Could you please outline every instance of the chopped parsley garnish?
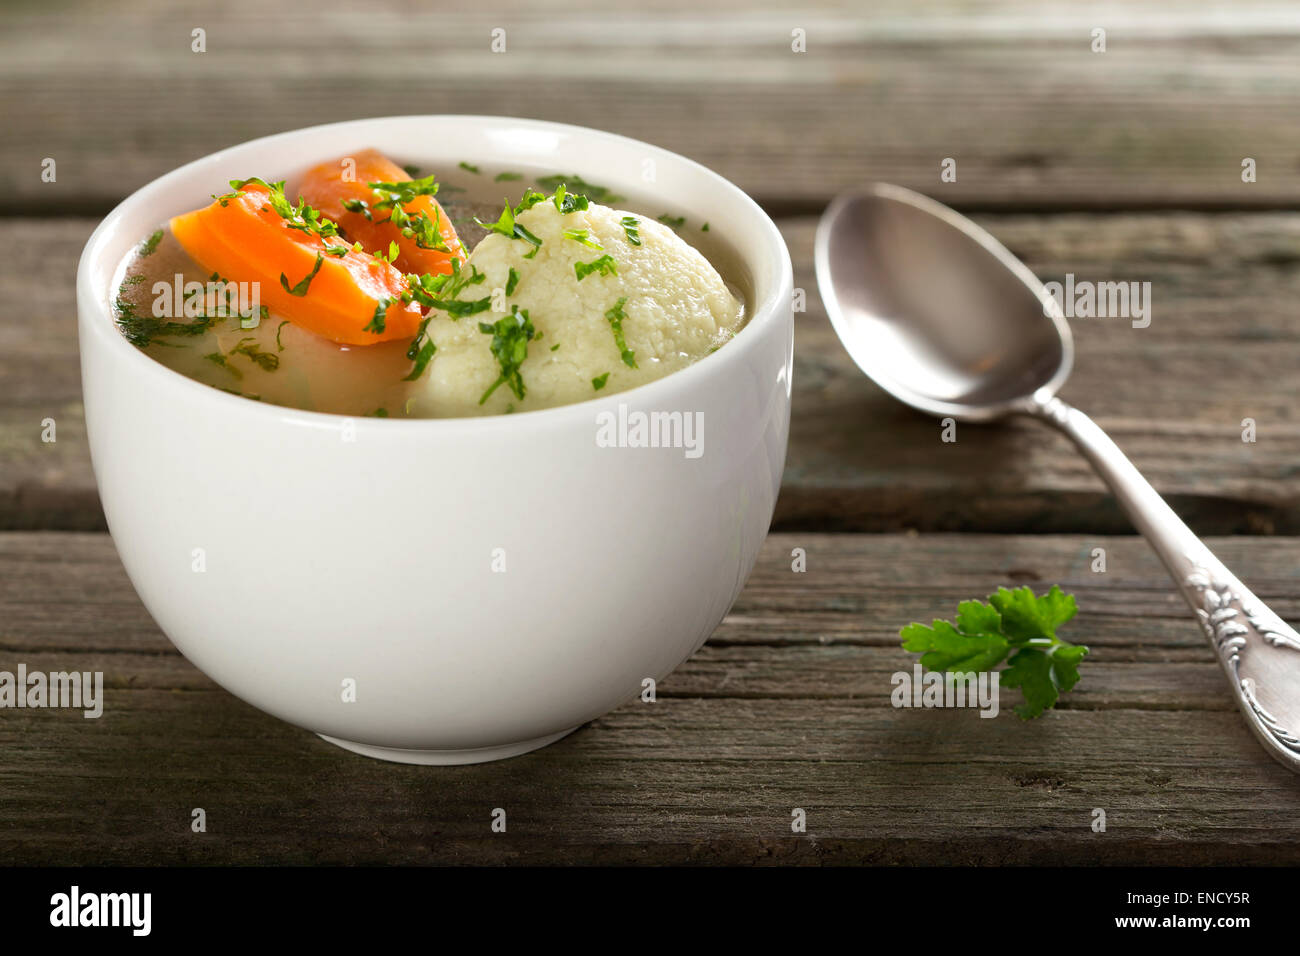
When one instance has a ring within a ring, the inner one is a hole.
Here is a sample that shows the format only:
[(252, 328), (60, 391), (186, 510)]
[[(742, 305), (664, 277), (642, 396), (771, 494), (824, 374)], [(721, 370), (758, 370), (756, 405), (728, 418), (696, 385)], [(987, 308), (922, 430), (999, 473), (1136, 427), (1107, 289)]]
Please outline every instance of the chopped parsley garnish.
[(371, 332), (375, 334), (382, 334), (386, 328), (386, 312), (393, 302), (393, 300), (387, 297), (381, 297), (378, 301), (375, 309), (369, 322), (363, 327), (363, 331)]
[(514, 213), (517, 215), (544, 201), (547, 197), (542, 193), (532, 190), (527, 190), (521, 198), (520, 202), (514, 207)]
[(560, 347), (560, 343), (556, 343), (550, 347), (550, 351), (553, 352), (557, 351)]
[(524, 258), (533, 258), (543, 241), (518, 223), (515, 218), (517, 214), (529, 208), (545, 197), (540, 194), (531, 192), (526, 194), (519, 206), (512, 207), (508, 199), (496, 223), (486, 223), (476, 217), (474, 221), (484, 228), (512, 239), (519, 239), (530, 243), (535, 249)]
[(468, 287), (485, 281), (486, 276), (471, 265), (469, 274), (461, 272), (459, 260), (452, 259), (452, 273), (436, 275), (427, 274), (407, 276), (409, 291), (401, 296), (404, 302), (415, 301), (427, 308), (435, 308), (445, 311), (454, 319), (488, 310), (491, 305), (491, 295), (475, 300), (463, 300), (456, 297)]
[(281, 340), (281, 333), (284, 326), (289, 324), (288, 320), (282, 320), (277, 327), (276, 336), (276, 344), (279, 351), (283, 351), (284, 349)]
[(565, 237), (578, 242), (586, 246), (599, 250), (604, 249), (597, 241), (591, 238), (589, 230), (585, 228), (580, 228), (576, 229), (566, 229), (562, 231)]
[(1028, 586), (1013, 590), (1002, 588), (989, 597), (989, 604), (974, 600), (959, 603), (954, 623), (938, 619), (930, 626), (912, 622), (900, 632), (905, 650), (923, 652), (920, 663), (928, 669), (953, 673), (987, 672), (1010, 655), (1008, 666), (1001, 671), (1000, 684), (1021, 689), (1025, 701), (1014, 709), (1024, 719), (1034, 718), (1056, 703), (1060, 693), (1071, 689), (1079, 680), (1078, 665), (1089, 649), (1085, 646), (1071, 644), (1056, 637), (1056, 629), (1073, 618), (1078, 611), (1074, 597), (1053, 586), (1047, 594), (1037, 598)]
[(513, 295), (518, 285), (520, 278), (519, 274), (512, 266), (509, 270), (507, 283), (505, 289), (505, 293), (507, 297)]
[(280, 276), (280, 283), (286, 292), (296, 297), (302, 297), (306, 295), (312, 281), (320, 269), (323, 262), (323, 257), (322, 253), (317, 253), (314, 266), (310, 273), (292, 287), (289, 285), (286, 275), (282, 272)]
[(457, 165), (461, 168), (476, 175), (480, 173), (479, 167), (466, 161), (462, 161)]
[[(420, 248), (448, 252), (448, 248), (439, 230), (439, 222), (431, 218), (423, 209), (411, 215), (405, 208), (421, 196), (435, 196), (440, 187), (433, 174), (420, 179), (392, 182), (367, 182), (367, 186), (379, 199), (372, 204), (353, 199), (344, 201), (344, 207), (352, 212), (359, 212), (369, 220), (380, 224), (390, 222), (401, 230), (402, 236), (414, 239)], [(387, 218), (375, 219), (375, 212), (388, 212)], [(435, 208), (435, 215), (439, 221), (440, 217)]]
[(621, 357), (624, 363), (631, 368), (637, 368), (634, 351), (627, 348), (622, 322), (628, 317), (622, 308), (627, 301), (626, 297), (620, 297), (613, 307), (605, 312), (605, 316), (611, 327), (616, 345), (620, 351)]
[(566, 185), (580, 191), (598, 203), (612, 204), (621, 201), (624, 197), (616, 194), (605, 187), (587, 182), (574, 173), (570, 175), (555, 175), (541, 178), (537, 180), (537, 184), (546, 190), (554, 192), (562, 185)]
[(237, 379), (243, 379), (242, 372), (230, 365), (227, 360), (226, 356), (218, 351), (204, 355), (203, 358), (222, 368), (231, 374)]
[(388, 418), (389, 414), (386, 408), (380, 407), (369, 413), (364, 417)]
[(454, 319), (491, 310), (491, 296), (486, 296), (477, 300), (446, 300), (436, 306), (446, 312)]
[(413, 381), (419, 378), (436, 352), (436, 346), (430, 338), (426, 340), (428, 319), (426, 318), (422, 323), (416, 336), (406, 354), (407, 358), (413, 360), (414, 364), (409, 374), (403, 377), (403, 381)]
[(638, 232), (639, 222), (634, 216), (629, 215), (622, 218), (620, 222), (624, 230), (628, 242), (633, 245), (638, 246), (642, 244)]
[(709, 231), (709, 223), (706, 221), (701, 227), (701, 232), (705, 232)]
[(577, 211), (587, 210), (589, 206), (589, 200), (585, 195), (567, 193), (566, 185), (562, 184), (557, 187), (553, 196), (553, 201), (556, 208), (562, 215)]
[(243, 354), (265, 371), (271, 372), (277, 370), (279, 366), (279, 357), (274, 353), (262, 351), (258, 345), (256, 339), (250, 336), (240, 340), (231, 351), (229, 355)]
[(522, 174), (511, 172), (500, 172), (494, 178), (494, 182), (498, 182), (517, 181), (523, 178)]
[(115, 302), (116, 316), (116, 323), (126, 339), (138, 347), (144, 348), (153, 343), (155, 339), (165, 337), (191, 337), (201, 335), (213, 326), (217, 316), (201, 316), (191, 323), (166, 320), (138, 314), (133, 304), (119, 296)]
[(606, 276), (618, 274), (615, 260), (610, 255), (606, 254), (588, 263), (574, 262), (575, 274), (579, 282), (589, 275), (596, 273)]
[(664, 214), (657, 217), (658, 221), (666, 225), (675, 230), (679, 229), (684, 226), (686, 221), (685, 217), (675, 217)]
[(164, 235), (164, 230), (158, 229), (140, 244), (138, 251), (138, 256), (142, 258), (150, 255), (155, 252)]
[(493, 323), (479, 322), (480, 332), (493, 335), (490, 348), (501, 368), (500, 376), (484, 393), (479, 402), (482, 406), (501, 384), (505, 383), (518, 399), (523, 400), (526, 391), (519, 369), (527, 356), (528, 343), (536, 336), (536, 331), (529, 318), (528, 312), (513, 305), (511, 314)]
[(373, 206), (374, 209), (383, 210), (410, 204), (419, 196), (433, 196), (440, 190), (434, 174), (422, 178), (392, 182), (376, 181), (365, 184), (374, 192), (382, 195), (381, 200)]
[(414, 238), (417, 246), (423, 249), (430, 249), (443, 252), (451, 252), (441, 233), (440, 226), (441, 212), (435, 207), (433, 220), (422, 210), (414, 217), (408, 217), (408, 224), (402, 228), (403, 235), (408, 238)]
[(245, 195), (244, 188), (251, 183), (256, 183), (268, 190), (267, 203), (286, 222), (287, 228), (296, 229), (323, 239), (335, 238), (339, 235), (337, 225), (333, 220), (322, 217), (318, 210), (310, 206), (300, 196), (296, 204), (290, 201), (284, 191), (285, 181), (268, 182), (258, 177), (251, 177), (244, 180), (230, 180), (233, 192), (216, 198), (222, 206), (227, 205), (229, 200)]
[(606, 372), (601, 375), (596, 377), (591, 380), (593, 388), (596, 391), (603, 389), (607, 383), (610, 373)]

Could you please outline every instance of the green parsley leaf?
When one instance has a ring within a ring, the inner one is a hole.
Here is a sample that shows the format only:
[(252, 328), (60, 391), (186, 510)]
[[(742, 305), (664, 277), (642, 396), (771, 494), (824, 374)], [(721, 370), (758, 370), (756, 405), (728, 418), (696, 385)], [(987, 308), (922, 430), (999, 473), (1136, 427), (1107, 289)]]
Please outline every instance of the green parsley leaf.
[(431, 339), (425, 340), (427, 325), (427, 319), (421, 325), (419, 333), (406, 354), (408, 358), (413, 360), (414, 364), (409, 374), (403, 377), (403, 381), (413, 381), (419, 378), (436, 352), (436, 346)]
[(505, 293), (507, 297), (512, 295), (517, 288), (520, 277), (518, 272), (511, 266), (509, 269), (507, 284), (505, 288)]
[(614, 193), (606, 187), (587, 182), (575, 174), (569, 175), (554, 175), (538, 179), (536, 184), (549, 192), (555, 192), (562, 184), (580, 191), (594, 201), (598, 203), (611, 204), (618, 202), (626, 198)]
[(288, 320), (282, 320), (277, 327), (276, 336), (276, 343), (278, 351), (283, 351), (284, 349), (281, 340), (281, 334), (284, 326), (289, 324)]
[(380, 210), (409, 205), (419, 196), (432, 196), (437, 194), (439, 187), (434, 174), (418, 179), (390, 182), (381, 181), (367, 182), (367, 187), (373, 192), (379, 194), (379, 201), (372, 208)]
[(482, 394), (479, 404), (484, 404), (497, 388), (504, 382), (520, 401), (525, 397), (526, 391), (520, 372), (520, 367), (527, 356), (528, 343), (536, 336), (536, 331), (529, 318), (528, 312), (513, 305), (511, 314), (493, 323), (479, 322), (480, 332), (493, 335), (489, 349), (497, 359), (501, 369), (500, 377)]
[(542, 202), (547, 198), (544, 194), (534, 190), (527, 190), (521, 198), (520, 202), (514, 207), (514, 214), (518, 215), (523, 212)]
[(605, 276), (617, 275), (617, 266), (615, 261), (610, 255), (606, 254), (588, 263), (578, 262), (573, 263), (578, 282), (595, 272)]
[(674, 217), (667, 214), (664, 214), (657, 217), (658, 221), (666, 225), (675, 230), (679, 229), (684, 226), (686, 221), (685, 217)]
[(593, 249), (602, 250), (603, 248), (597, 241), (591, 238), (589, 230), (584, 228), (579, 228), (575, 229), (566, 229), (562, 231), (565, 237), (578, 242)]
[(192, 323), (164, 320), (152, 316), (140, 315), (132, 303), (120, 296), (115, 301), (116, 323), (126, 339), (137, 347), (144, 348), (152, 344), (169, 344), (165, 343), (155, 343), (155, 339), (169, 337), (194, 337), (202, 334), (212, 327), (218, 316), (200, 316)]
[(494, 178), (494, 182), (498, 182), (517, 181), (523, 178), (522, 174), (511, 172), (500, 172)]
[(276, 353), (262, 351), (253, 337), (247, 337), (240, 340), (231, 351), (229, 355), (243, 354), (265, 371), (274, 371), (279, 368), (280, 360)]
[(461, 168), (476, 175), (480, 173), (479, 167), (466, 161), (462, 161), (457, 165)]
[(642, 245), (638, 232), (639, 221), (633, 216), (629, 215), (622, 218), (620, 222), (625, 232), (627, 240), (630, 244), (637, 246)]
[(560, 184), (554, 193), (552, 200), (556, 208), (562, 215), (577, 211), (587, 210), (589, 206), (589, 199), (584, 195), (568, 193), (565, 184)]
[(1014, 709), (1022, 719), (1032, 719), (1056, 704), (1060, 694), (1071, 689), (1079, 680), (1078, 665), (1090, 649), (1057, 638), (1056, 629), (1073, 618), (1078, 611), (1075, 599), (1055, 586), (1039, 598), (1028, 586), (1012, 590), (1001, 588), (987, 602), (969, 601), (960, 603), (955, 623), (936, 619), (930, 627), (915, 622), (901, 629), (904, 649), (922, 653), (921, 664), (928, 669), (959, 673), (987, 671), (1010, 656), (999, 681), (1002, 685), (1020, 688), (1025, 701)]
[(626, 302), (626, 297), (620, 297), (613, 307), (604, 313), (612, 329), (616, 345), (620, 351), (623, 362), (631, 368), (637, 368), (634, 351), (627, 348), (622, 322), (627, 316), (623, 309)]
[(596, 391), (603, 389), (607, 383), (610, 373), (606, 372), (601, 375), (591, 379), (593, 388)]
[[(531, 258), (542, 244), (542, 240), (515, 221), (516, 214), (537, 203), (533, 202), (525, 208), (521, 202), (521, 207), (512, 207), (508, 199), (496, 223), (487, 223), (475, 217), (475, 222), (486, 229), (513, 239), (520, 239), (529, 243), (534, 246), (534, 250), (525, 258)], [(531, 196), (539, 194), (526, 194), (524, 202), (528, 201)]]
[(378, 301), (375, 309), (369, 322), (362, 330), (376, 334), (382, 334), (386, 328), (386, 312), (394, 300), (387, 297), (381, 297)]
[(282, 272), (280, 276), (280, 283), (286, 292), (297, 297), (302, 297), (306, 295), (312, 281), (320, 269), (323, 262), (323, 254), (318, 253), (313, 268), (309, 274), (292, 287), (289, 285), (286, 275)]
[(138, 251), (138, 256), (142, 258), (150, 255), (155, 252), (164, 235), (163, 229), (158, 229), (140, 244)]
[(427, 273), (419, 276), (407, 274), (408, 291), (401, 296), (403, 302), (415, 301), (427, 308), (435, 308), (448, 312), (454, 319), (487, 310), (491, 302), (490, 296), (477, 300), (467, 301), (456, 298), (468, 287), (485, 281), (486, 276), (471, 265), (469, 273), (461, 272), (459, 260), (452, 259), (452, 272), (435, 276)]

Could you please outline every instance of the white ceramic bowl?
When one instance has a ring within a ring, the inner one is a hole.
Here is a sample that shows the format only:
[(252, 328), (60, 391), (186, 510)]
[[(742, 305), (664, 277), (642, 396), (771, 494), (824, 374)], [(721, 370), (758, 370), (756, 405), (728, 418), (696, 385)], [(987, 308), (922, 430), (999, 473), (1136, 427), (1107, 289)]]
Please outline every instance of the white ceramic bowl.
[[(133, 585), (163, 631), (195, 666), (246, 702), (358, 753), (410, 763), (453, 764), (502, 758), (540, 747), (641, 693), (645, 678), (661, 679), (702, 645), (738, 596), (768, 528), (787, 450), (792, 354), (792, 271), (787, 249), (772, 221), (740, 189), (692, 161), (641, 142), (573, 126), (509, 118), (443, 115), (363, 120), (293, 131), (222, 150), (157, 179), (122, 202), (91, 235), (80, 262), (77, 289), (85, 412), (95, 474), (110, 530)], [(543, 174), (572, 172), (622, 193), (644, 192), (643, 172), (652, 158), (665, 211), (685, 212), (733, 249), (752, 291), (752, 318), (733, 341), (695, 365), (650, 384), (566, 407), (499, 417), (436, 420), (354, 419), (261, 404), (189, 380), (135, 349), (115, 329), (110, 309), (115, 270), (129, 249), (166, 219), (227, 190), (227, 180), (253, 174), (288, 178), (316, 162), (369, 146), (441, 171), (464, 160)], [(703, 454), (692, 459), (680, 448), (599, 447), (596, 438), (601, 413), (618, 413), (703, 413)]]

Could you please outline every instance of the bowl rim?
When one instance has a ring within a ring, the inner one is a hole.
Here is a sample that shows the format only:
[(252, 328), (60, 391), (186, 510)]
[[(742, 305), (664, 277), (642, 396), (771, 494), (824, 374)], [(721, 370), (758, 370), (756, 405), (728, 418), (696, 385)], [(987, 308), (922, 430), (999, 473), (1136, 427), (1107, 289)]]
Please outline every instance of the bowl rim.
[[(773, 219), (743, 190), (703, 164), (666, 149), (630, 137), (577, 125), (528, 118), (478, 114), (405, 114), (347, 120), (289, 130), (237, 143), (183, 164), (133, 191), (109, 212), (90, 235), (79, 259), (76, 281), (79, 349), (84, 363), (87, 348), (107, 354), (112, 362), (127, 362), (131, 382), (142, 375), (161, 388), (176, 388), (195, 401), (211, 402), (223, 413), (316, 428), (338, 428), (346, 421), (375, 431), (425, 429), (445, 432), (466, 429), (513, 428), (512, 421), (526, 421), (530, 428), (567, 425), (579, 420), (588, 426), (600, 411), (617, 409), (620, 403), (652, 408), (668, 406), (664, 399), (709, 375), (724, 374), (725, 368), (742, 363), (784, 312), (792, 316), (793, 270), (788, 248)], [(434, 418), (386, 418), (307, 410), (261, 402), (228, 393), (175, 371), (128, 342), (115, 325), (107, 302), (113, 291), (93, 288), (94, 269), (119, 222), (135, 207), (150, 201), (167, 186), (242, 149), (333, 129), (354, 131), (369, 125), (427, 122), (431, 120), (462, 122), (477, 125), (510, 124), (630, 146), (678, 164), (738, 201), (761, 228), (762, 241), (777, 263), (780, 271), (765, 299), (758, 300), (744, 326), (727, 344), (686, 367), (633, 388), (564, 405), (505, 414)], [(97, 314), (93, 320), (86, 317), (91, 309)]]

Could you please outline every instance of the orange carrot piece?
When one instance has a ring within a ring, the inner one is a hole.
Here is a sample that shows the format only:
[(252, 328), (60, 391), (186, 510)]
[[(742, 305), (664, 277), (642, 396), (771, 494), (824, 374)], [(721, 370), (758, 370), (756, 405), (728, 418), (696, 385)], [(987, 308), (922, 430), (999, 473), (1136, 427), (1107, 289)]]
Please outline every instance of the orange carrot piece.
[(404, 182), (412, 180), (409, 174), (376, 150), (371, 149), (316, 166), (307, 172), (297, 192), (324, 216), (335, 221), (350, 240), (359, 241), (367, 251), (387, 254), (390, 243), (395, 242), (400, 252), (394, 262), (405, 273), (438, 275), (451, 272), (451, 259), (464, 260), (468, 257), (451, 221), (433, 196), (419, 195), (401, 208), (415, 218), (422, 212), (434, 223), (447, 251), (422, 248), (413, 237), (404, 236), (400, 227), (388, 220), (390, 211), (374, 210), (368, 219), (366, 213), (345, 208), (344, 201), (361, 201), (372, 207), (387, 197), (370, 189), (369, 182)]
[(217, 199), (211, 205), (171, 219), (171, 230), (188, 254), (206, 270), (215, 271), (229, 280), (258, 282), (260, 303), (299, 326), (341, 344), (362, 345), (413, 337), (422, 317), (418, 304), (399, 301), (408, 286), (402, 271), (383, 259), (350, 249), (341, 237), (323, 238), (313, 232), (295, 228), (270, 205), (271, 190), (259, 183), (249, 183), (242, 187), (242, 195)]

